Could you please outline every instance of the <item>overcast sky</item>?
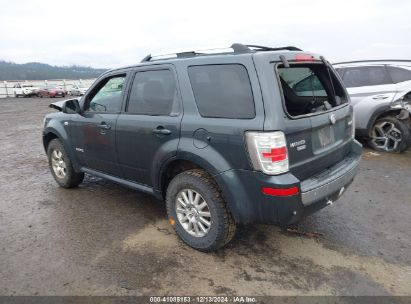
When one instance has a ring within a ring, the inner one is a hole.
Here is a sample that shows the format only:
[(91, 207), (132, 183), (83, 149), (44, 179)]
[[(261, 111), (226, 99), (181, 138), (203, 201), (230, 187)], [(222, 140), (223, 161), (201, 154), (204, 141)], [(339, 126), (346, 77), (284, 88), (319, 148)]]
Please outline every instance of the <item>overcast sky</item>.
[(131, 1), (121, 0), (101, 1), (73, 0), (67, 1), (45, 0), (0, 0), (0, 59), (20, 63), (35, 61), (58, 65), (83, 65), (97, 67), (116, 67), (136, 63), (148, 53), (155, 53), (184, 48), (208, 46), (227, 46), (234, 42), (275, 46), (295, 45), (305, 50), (320, 53), (333, 62), (357, 59), (411, 59), (411, 1), (407, 0), (342, 0), (338, 1), (332, 0), (233, 1), (218, 0), (192, 1)]

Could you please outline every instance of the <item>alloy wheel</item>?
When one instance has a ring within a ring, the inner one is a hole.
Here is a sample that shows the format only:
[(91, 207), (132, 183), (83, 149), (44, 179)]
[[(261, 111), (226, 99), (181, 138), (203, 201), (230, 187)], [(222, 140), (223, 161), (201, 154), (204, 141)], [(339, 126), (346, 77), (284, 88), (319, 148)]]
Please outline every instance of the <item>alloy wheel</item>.
[(194, 190), (190, 189), (182, 189), (177, 195), (175, 209), (179, 222), (186, 232), (193, 236), (198, 237), (204, 237), (209, 231), (211, 227), (211, 216), (208, 204), (200, 194)]
[(371, 139), (374, 145), (378, 148), (390, 152), (396, 150), (401, 142), (403, 137), (402, 133), (395, 125), (395, 124), (389, 121), (382, 121), (375, 124), (372, 130)]
[(53, 170), (55, 174), (58, 178), (63, 179), (66, 175), (67, 171), (66, 166), (62, 152), (58, 150), (53, 150), (52, 154), (51, 155), (51, 162)]

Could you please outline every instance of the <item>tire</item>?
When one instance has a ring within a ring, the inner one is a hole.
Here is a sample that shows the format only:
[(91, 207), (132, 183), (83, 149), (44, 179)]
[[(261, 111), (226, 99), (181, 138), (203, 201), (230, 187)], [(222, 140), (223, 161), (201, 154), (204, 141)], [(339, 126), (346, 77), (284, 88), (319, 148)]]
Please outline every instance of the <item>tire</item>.
[[(174, 177), (168, 186), (166, 196), (167, 215), (177, 234), (186, 244), (197, 250), (207, 252), (216, 250), (222, 247), (231, 241), (235, 234), (236, 230), (236, 225), (230, 213), (219, 189), (214, 180), (203, 170), (193, 169), (181, 173)], [(198, 217), (206, 214), (210, 215), (203, 217), (190, 225), (188, 218)], [(192, 191), (191, 201), (195, 207), (190, 210), (188, 202), (190, 202), (189, 191)], [(181, 199), (186, 204), (186, 208), (180, 203)], [(182, 193), (185, 193), (188, 201), (184, 199)], [(191, 233), (186, 229), (192, 228)], [(196, 204), (195, 198), (199, 197)], [(200, 207), (206, 203), (206, 207)], [(203, 231), (204, 227), (208, 232)], [(207, 227), (206, 221), (210, 225)]]
[(369, 132), (369, 138), (367, 142), (370, 147), (375, 150), (383, 152), (398, 153), (402, 152), (408, 148), (408, 139), (410, 135), (409, 130), (406, 124), (402, 121), (392, 116), (387, 116), (377, 120), (374, 124)]
[(68, 155), (65, 150), (63, 145), (59, 139), (52, 139), (47, 148), (47, 154), (49, 163), (49, 167), (52, 174), (55, 180), (61, 187), (68, 188), (72, 188), (77, 186), (83, 181), (84, 177), (84, 173), (79, 173), (75, 172), (70, 159)]

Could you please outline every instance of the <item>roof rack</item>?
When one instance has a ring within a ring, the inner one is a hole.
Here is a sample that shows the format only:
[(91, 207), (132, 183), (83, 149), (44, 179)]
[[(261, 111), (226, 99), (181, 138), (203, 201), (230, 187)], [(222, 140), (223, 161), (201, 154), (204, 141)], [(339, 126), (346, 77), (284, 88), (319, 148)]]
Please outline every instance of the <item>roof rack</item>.
[(230, 47), (216, 48), (208, 48), (197, 50), (187, 50), (175, 52), (159, 54), (150, 54), (143, 58), (141, 62), (148, 62), (158, 60), (194, 57), (200, 55), (224, 54), (235, 53), (233, 54), (248, 53), (258, 51), (277, 51), (281, 50), (296, 51), (303, 51), (296, 47), (292, 46), (280, 47), (274, 48), (265, 46), (253, 45), (246, 45), (239, 43), (233, 43)]

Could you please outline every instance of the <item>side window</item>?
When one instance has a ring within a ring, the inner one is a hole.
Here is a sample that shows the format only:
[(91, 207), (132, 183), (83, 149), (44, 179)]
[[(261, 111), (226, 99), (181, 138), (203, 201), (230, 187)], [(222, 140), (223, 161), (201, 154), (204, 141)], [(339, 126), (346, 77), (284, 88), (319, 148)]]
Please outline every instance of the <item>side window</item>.
[(358, 67), (346, 68), (345, 71), (343, 81), (346, 87), (350, 88), (351, 87), (371, 86), (388, 84), (392, 83), (390, 79), (384, 66), (367, 66), (365, 67)]
[(237, 64), (225, 64), (221, 65), (192, 66), (188, 68), (188, 72), (196, 103), (201, 116), (206, 117), (241, 119), (250, 119), (255, 117), (255, 111), (254, 100), (247, 70), (244, 66)]
[(319, 79), (310, 68), (304, 68), (296, 68), (292, 70), (290, 69), (284, 71), (296, 73), (300, 75), (294, 75), (297, 77), (303, 77), (302, 79), (291, 85), (291, 87), (296, 95), (301, 96), (328, 96), (322, 84)]
[(411, 80), (411, 69), (407, 69), (403, 68), (388, 66), (388, 70), (394, 83), (398, 83), (400, 82), (407, 81)]
[(173, 116), (178, 115), (178, 98), (176, 84), (174, 77), (173, 72), (169, 70), (154, 70), (150, 71), (136, 72), (133, 82), (129, 98), (127, 109), (128, 113), (144, 115), (152, 115)]
[(125, 80), (126, 76), (122, 75), (108, 78), (102, 81), (88, 99), (85, 107), (85, 111), (94, 112), (104, 112), (115, 113), (120, 111), (121, 107), (121, 101), (122, 93), (124, 89)]

